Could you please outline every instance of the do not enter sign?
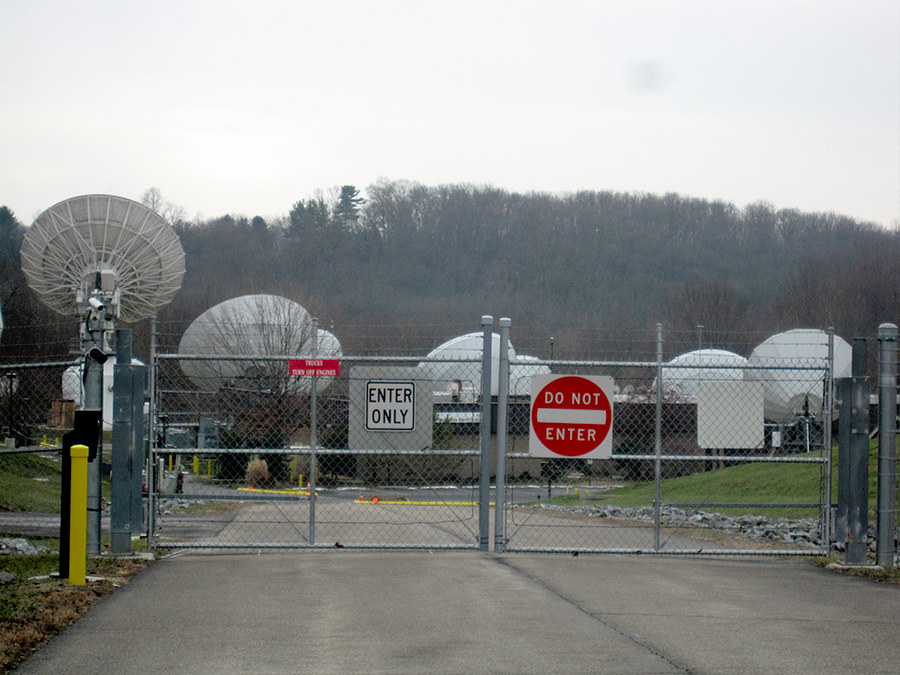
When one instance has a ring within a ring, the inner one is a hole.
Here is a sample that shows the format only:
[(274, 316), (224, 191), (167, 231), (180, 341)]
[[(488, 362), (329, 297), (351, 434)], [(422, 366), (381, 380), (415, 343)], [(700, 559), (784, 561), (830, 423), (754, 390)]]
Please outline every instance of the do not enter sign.
[(610, 458), (612, 452), (612, 424), (613, 420), (611, 398), (614, 385), (611, 376), (537, 375), (532, 380), (530, 440), (529, 447), (531, 456), (600, 459)]

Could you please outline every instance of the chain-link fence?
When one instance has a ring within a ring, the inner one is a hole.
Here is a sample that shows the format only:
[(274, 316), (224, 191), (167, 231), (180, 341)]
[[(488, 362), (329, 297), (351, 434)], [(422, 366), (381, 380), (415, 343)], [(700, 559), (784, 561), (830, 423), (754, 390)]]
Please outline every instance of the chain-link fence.
[[(832, 460), (831, 358), (791, 356), (765, 362), (663, 359), (648, 339), (641, 359), (589, 360), (525, 357), (511, 352), (505, 372), (508, 391), (501, 392), (497, 342), (486, 381), (480, 340), (477, 347), (418, 357), (341, 357), (324, 361), (301, 355), (299, 371), (287, 356), (157, 354), (154, 358), (146, 483), (151, 546), (284, 547), (483, 548), (490, 530), (495, 550), (774, 553), (819, 553), (829, 546), (836, 489)], [(15, 512), (58, 513), (59, 447), (84, 397), (80, 361), (61, 361), (0, 366), (0, 425), (5, 444), (0, 463), (4, 485), (24, 481), (3, 503), (4, 521)], [(604, 376), (612, 380), (612, 455), (602, 459), (531, 456), (529, 445), (532, 376)], [(104, 382), (104, 465), (110, 462), (112, 371)], [(503, 436), (504, 480), (497, 486), (498, 447)], [(485, 408), (481, 391), (490, 386), (492, 404)], [(898, 497), (890, 510), (895, 532)], [(870, 537), (876, 520), (871, 503)]]
[[(478, 544), (479, 421), (471, 394), (464, 400), (442, 400), (431, 372), (414, 359), (343, 359), (332, 376), (290, 375), (291, 361), (285, 358), (259, 357), (235, 359), (223, 370), (224, 358), (192, 358), (188, 369), (181, 357), (160, 354), (155, 371), (158, 425), (154, 456), (154, 544), (159, 546), (264, 547), (294, 547), (467, 548)], [(478, 357), (460, 366), (480, 374)], [(474, 377), (461, 384), (471, 393)], [(242, 375), (223, 377), (225, 371)]]
[[(162, 353), (155, 361), (156, 419), (152, 469), (152, 543), (157, 546), (262, 547), (484, 547), (486, 499), (500, 500), (498, 550), (778, 553), (811, 553), (828, 546), (830, 519), (831, 374), (828, 359), (791, 357), (755, 364), (711, 357), (700, 362), (543, 360), (512, 357), (507, 367), (508, 396), (498, 397), (499, 365), (493, 358), (490, 376), (483, 380), (481, 343), (477, 349), (443, 358), (343, 357), (326, 363), (334, 372), (312, 378), (315, 368), (293, 372), (293, 360), (282, 356), (189, 356)], [(542, 373), (607, 376), (615, 383), (612, 455), (608, 459), (538, 458), (529, 454), (531, 376)], [(500, 399), (505, 400), (505, 489), (496, 490), (497, 412)], [(480, 392), (491, 386), (490, 428)]]
[[(776, 380), (744, 379), (746, 372), (732, 364), (706, 363), (700, 370), (696, 365), (660, 367), (659, 363), (546, 362), (554, 374), (613, 376), (615, 387), (610, 459), (535, 459), (528, 453), (530, 411), (528, 399), (509, 403), (508, 497), (505, 518), (506, 550), (696, 553), (809, 553), (827, 547), (830, 453), (830, 415), (827, 409), (803, 410), (773, 419), (764, 413), (764, 389)], [(830, 373), (824, 363), (785, 363), (791, 395), (821, 401)]]
[(0, 366), (0, 476), (0, 534), (54, 537), (58, 534), (62, 468), (60, 457), (63, 434), (71, 430), (80, 382), (79, 365), (69, 360)]

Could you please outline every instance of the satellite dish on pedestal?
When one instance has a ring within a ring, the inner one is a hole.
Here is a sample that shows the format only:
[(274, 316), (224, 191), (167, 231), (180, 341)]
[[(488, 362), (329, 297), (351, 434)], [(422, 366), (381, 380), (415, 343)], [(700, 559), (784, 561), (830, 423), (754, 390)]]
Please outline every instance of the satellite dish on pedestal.
[[(26, 233), (21, 248), (22, 269), (29, 285), (47, 305), (61, 314), (78, 316), (82, 320), (80, 327), (81, 347), (85, 356), (82, 367), (83, 409), (104, 410), (103, 370), (111, 350), (109, 346), (116, 320), (132, 322), (149, 316), (172, 300), (180, 287), (184, 272), (184, 254), (177, 236), (165, 220), (146, 206), (124, 198), (107, 195), (85, 195), (60, 202), (41, 213)], [(96, 456), (89, 461), (87, 502), (88, 524), (86, 544), (88, 553), (96, 556), (100, 551), (101, 460)], [(113, 523), (131, 516), (121, 510), (131, 503), (131, 496), (124, 499), (113, 499)], [(113, 445), (114, 464), (118, 467), (117, 448)], [(114, 549), (118, 536), (124, 533), (113, 531)], [(129, 475), (123, 484), (133, 484)]]
[(60, 202), (41, 213), (26, 233), (21, 249), (22, 268), (29, 285), (48, 306), (62, 314), (82, 316), (85, 311), (102, 309), (107, 323), (117, 318), (125, 322), (133, 322), (149, 316), (170, 302), (180, 288), (185, 269), (183, 251), (176, 233), (162, 217), (144, 205), (125, 198), (108, 195), (85, 195)]

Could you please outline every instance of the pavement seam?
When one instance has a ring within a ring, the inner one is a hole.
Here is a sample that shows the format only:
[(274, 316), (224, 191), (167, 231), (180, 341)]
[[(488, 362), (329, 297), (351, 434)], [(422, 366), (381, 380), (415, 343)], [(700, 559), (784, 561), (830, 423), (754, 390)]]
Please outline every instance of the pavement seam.
[(694, 675), (694, 672), (682, 664), (675, 661), (666, 654), (616, 625), (611, 623), (580, 605), (578, 601), (562, 593), (547, 582), (526, 572), (512, 564), (509, 560), (495, 556), (494, 560), (516, 574), (541, 587), (576, 609), (615, 633), (629, 640), (643, 649), (658, 657), (671, 666), (688, 675)]

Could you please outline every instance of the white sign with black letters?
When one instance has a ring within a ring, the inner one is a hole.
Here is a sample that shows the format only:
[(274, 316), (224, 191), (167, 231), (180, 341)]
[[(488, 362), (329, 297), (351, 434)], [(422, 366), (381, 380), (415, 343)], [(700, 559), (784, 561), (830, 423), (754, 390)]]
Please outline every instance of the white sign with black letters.
[(365, 426), (367, 431), (411, 431), (415, 429), (415, 412), (416, 386), (414, 381), (370, 381), (366, 382), (366, 417)]

